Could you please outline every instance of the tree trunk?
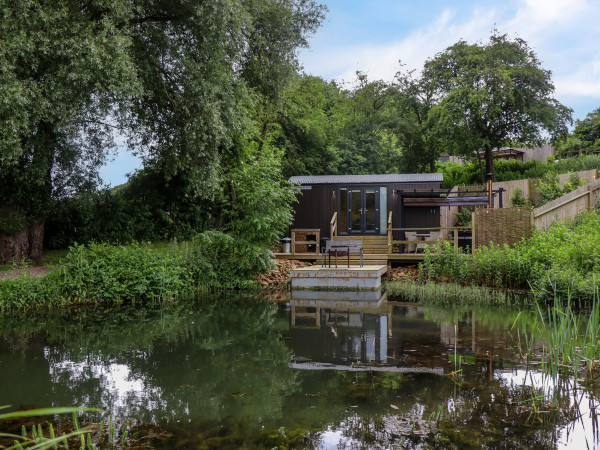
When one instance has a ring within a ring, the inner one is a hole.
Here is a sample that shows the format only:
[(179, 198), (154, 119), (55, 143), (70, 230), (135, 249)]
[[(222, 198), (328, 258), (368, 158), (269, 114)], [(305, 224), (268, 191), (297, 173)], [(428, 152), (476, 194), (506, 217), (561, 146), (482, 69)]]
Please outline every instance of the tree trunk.
[(28, 225), (28, 229), (29, 251), (29, 257), (35, 264), (39, 263), (43, 255), (43, 246), (45, 218), (39, 218)]
[(28, 258), (29, 252), (29, 244), (28, 227), (25, 227), (13, 234), (10, 234), (0, 231), (0, 264), (13, 263), (17, 263)]
[(6, 222), (5, 226), (8, 224), (25, 224), (17, 229), (0, 229), (0, 264), (13, 263), (18, 263), (24, 260), (32, 260), (37, 263), (41, 258), (43, 253), (44, 218), (39, 218), (29, 223), (24, 222), (25, 218), (18, 207), (14, 205), (8, 205), (0, 209), (0, 217), (15, 219)]

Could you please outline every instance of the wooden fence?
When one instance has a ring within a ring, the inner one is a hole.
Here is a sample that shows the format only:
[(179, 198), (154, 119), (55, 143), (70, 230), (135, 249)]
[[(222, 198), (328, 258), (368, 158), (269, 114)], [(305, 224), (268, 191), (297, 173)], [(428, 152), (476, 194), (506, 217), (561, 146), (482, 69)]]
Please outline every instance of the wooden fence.
[(533, 210), (534, 222), (538, 229), (547, 229), (553, 221), (563, 221), (570, 218), (574, 218), (581, 211), (600, 207), (600, 179), (598, 179), (587, 183), (583, 186), (561, 197)]
[[(517, 188), (521, 190), (521, 194), (525, 199), (529, 200), (535, 205), (541, 201), (537, 189), (539, 182), (537, 179), (526, 179), (522, 180), (517, 180), (492, 183), (492, 189), (495, 190), (502, 188), (506, 191), (503, 194), (503, 208), (514, 206), (510, 200), (514, 192)], [(584, 180), (586, 184), (600, 178), (597, 170), (593, 169), (584, 171), (574, 172), (578, 177)], [(472, 190), (483, 190), (488, 188), (484, 185), (474, 185), (472, 186), (458, 186), (459, 191)], [(571, 174), (558, 174), (559, 183), (562, 187), (570, 178)], [(499, 202), (497, 198), (494, 201), (494, 208), (499, 208)]]
[(483, 246), (488, 246), (492, 243), (502, 246), (505, 244), (511, 246), (525, 237), (530, 237), (532, 230), (533, 218), (532, 210), (526, 206), (521, 208), (505, 208), (501, 209), (483, 208), (477, 208), (472, 215), (472, 243), (473, 249)]

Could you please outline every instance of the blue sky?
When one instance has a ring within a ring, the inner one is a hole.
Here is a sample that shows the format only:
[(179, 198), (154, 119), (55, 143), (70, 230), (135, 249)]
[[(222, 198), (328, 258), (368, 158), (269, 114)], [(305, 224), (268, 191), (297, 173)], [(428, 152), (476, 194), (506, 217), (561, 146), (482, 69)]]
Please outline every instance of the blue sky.
[[(354, 82), (356, 69), (366, 72), (370, 79), (392, 80), (401, 60), (405, 68), (420, 70), (424, 61), (461, 39), (471, 42), (486, 41), (494, 27), (498, 32), (525, 39), (537, 54), (543, 68), (551, 70), (557, 99), (574, 110), (574, 118), (579, 119), (600, 106), (600, 0), (492, 0), (484, 1), (462, 0), (385, 0), (378, 1), (321, 0), (329, 9), (323, 25), (310, 40), (310, 48), (300, 52), (300, 61), (306, 73), (350, 83)], [(125, 175), (140, 166), (139, 160), (123, 150), (100, 173), (104, 181), (114, 186), (126, 181)]]

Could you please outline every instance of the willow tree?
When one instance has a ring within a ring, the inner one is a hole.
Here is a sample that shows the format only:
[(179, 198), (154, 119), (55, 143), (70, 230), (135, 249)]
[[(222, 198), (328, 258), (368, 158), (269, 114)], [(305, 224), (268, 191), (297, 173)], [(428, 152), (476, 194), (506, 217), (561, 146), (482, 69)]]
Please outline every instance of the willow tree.
[(256, 139), (254, 107), (268, 94), (273, 95), (284, 87), (289, 74), (296, 66), (296, 48), (306, 45), (306, 35), (315, 30), (323, 17), (323, 9), (312, 0), (90, 0), (0, 0), (0, 118), (0, 261), (41, 256), (44, 218), (54, 198), (78, 189), (93, 188), (97, 182), (97, 169), (104, 161), (116, 133), (127, 137), (129, 145), (164, 174), (166, 180), (184, 171), (191, 181), (188, 195), (207, 199), (220, 187), (224, 161), (234, 167), (246, 141)]
[(494, 175), (493, 149), (516, 142), (532, 145), (538, 143), (547, 136), (553, 137), (567, 133), (567, 124), (571, 122), (571, 110), (558, 102), (553, 96), (554, 86), (551, 80), (551, 72), (542, 68), (537, 56), (524, 40), (493, 33), (487, 43), (475, 44), (460, 41), (426, 62), (421, 80), (433, 89), (437, 104), (430, 111), (451, 153), (472, 157), (475, 152), (483, 152), (485, 160), (485, 172)]

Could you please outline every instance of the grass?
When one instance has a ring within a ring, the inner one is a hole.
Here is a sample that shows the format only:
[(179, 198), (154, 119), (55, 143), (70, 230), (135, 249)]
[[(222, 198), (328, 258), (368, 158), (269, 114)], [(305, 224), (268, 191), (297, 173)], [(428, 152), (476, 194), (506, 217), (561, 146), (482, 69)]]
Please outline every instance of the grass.
[(581, 212), (575, 219), (562, 222), (556, 222), (546, 231), (535, 230), (530, 238), (521, 240), (512, 247), (492, 245), (480, 247), (471, 254), (467, 254), (446, 242), (433, 252), (426, 248), (424, 260), (419, 266), (419, 274), (423, 279), (434, 280), (445, 278), (460, 284), (472, 284), (497, 288), (522, 289), (531, 289), (541, 298), (551, 300), (556, 297), (566, 299), (568, 294), (573, 299), (577, 298), (590, 300), (594, 294), (594, 281), (600, 274), (600, 209)]
[(533, 299), (525, 293), (502, 290), (496, 290), (480, 286), (465, 286), (455, 283), (440, 283), (431, 281), (419, 282), (405, 280), (403, 281), (391, 281), (386, 283), (386, 290), (388, 297), (395, 298), (399, 298), (407, 301), (438, 305), (459, 304), (520, 305), (531, 303)]

